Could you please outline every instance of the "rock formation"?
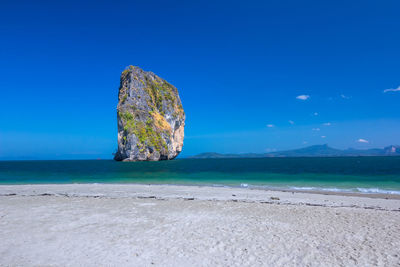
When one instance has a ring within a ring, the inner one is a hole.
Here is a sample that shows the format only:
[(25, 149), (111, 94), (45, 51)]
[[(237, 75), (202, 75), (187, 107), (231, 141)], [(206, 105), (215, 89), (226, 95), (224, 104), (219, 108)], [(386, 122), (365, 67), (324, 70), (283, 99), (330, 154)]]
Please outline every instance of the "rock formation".
[(175, 87), (153, 73), (144, 71), (138, 67), (130, 66), (121, 73), (119, 93), (119, 102), (117, 108), (118, 130), (118, 150), (115, 155), (114, 159), (118, 161), (153, 161), (174, 159), (182, 150), (184, 135), (185, 115), (177, 89)]

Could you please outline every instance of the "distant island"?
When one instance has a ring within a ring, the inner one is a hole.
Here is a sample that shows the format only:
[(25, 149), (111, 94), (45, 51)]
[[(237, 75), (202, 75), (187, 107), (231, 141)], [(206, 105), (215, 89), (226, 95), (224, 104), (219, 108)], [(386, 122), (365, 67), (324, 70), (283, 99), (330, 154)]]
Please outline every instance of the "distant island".
[(190, 158), (202, 159), (209, 158), (253, 158), (276, 157), (345, 157), (368, 156), (400, 156), (400, 146), (391, 145), (381, 149), (380, 148), (370, 149), (363, 150), (350, 148), (345, 150), (337, 149), (330, 147), (326, 144), (322, 145), (316, 145), (310, 146), (303, 148), (291, 150), (281, 151), (266, 153), (254, 153), (232, 154), (222, 154), (213, 152), (209, 152), (203, 153), (193, 156), (187, 157)]

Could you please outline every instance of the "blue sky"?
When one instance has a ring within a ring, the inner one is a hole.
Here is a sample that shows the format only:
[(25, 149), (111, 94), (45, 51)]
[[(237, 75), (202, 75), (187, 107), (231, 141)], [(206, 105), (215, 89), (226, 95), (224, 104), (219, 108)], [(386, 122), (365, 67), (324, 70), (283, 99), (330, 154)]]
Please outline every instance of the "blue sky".
[(0, 12), (0, 158), (17, 159), (110, 158), (117, 147), (116, 107), (120, 73), (129, 65), (136, 65), (155, 73), (177, 86), (187, 115), (183, 156), (209, 151), (226, 153), (259, 152), (297, 148), (309, 145), (326, 143), (339, 148), (368, 148), (400, 143), (400, 91), (383, 91), (400, 87), (400, 22), (398, 1), (365, 1), (2, 1)]

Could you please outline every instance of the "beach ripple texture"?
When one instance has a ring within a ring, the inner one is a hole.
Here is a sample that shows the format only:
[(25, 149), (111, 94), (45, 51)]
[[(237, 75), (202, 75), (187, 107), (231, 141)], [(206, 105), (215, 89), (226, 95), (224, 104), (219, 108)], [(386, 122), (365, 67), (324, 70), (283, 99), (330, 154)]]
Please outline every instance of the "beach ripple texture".
[(184, 135), (185, 115), (177, 88), (153, 73), (144, 71), (140, 67), (130, 66), (121, 73), (119, 93), (119, 100), (117, 108), (118, 132), (118, 150), (115, 155), (114, 159), (118, 161), (156, 161), (173, 159), (182, 151)]

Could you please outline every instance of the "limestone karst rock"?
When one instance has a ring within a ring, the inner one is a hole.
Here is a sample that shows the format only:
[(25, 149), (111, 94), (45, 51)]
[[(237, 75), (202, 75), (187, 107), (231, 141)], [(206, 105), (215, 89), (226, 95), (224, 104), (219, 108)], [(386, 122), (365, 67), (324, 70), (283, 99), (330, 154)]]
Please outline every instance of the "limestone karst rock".
[(119, 93), (119, 100), (117, 108), (118, 130), (118, 150), (115, 155), (114, 159), (118, 161), (153, 161), (173, 159), (182, 151), (184, 135), (185, 115), (177, 89), (166, 81), (153, 73), (144, 71), (140, 67), (130, 66), (121, 73)]

